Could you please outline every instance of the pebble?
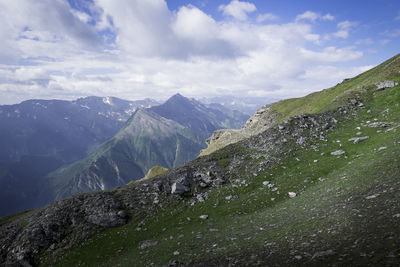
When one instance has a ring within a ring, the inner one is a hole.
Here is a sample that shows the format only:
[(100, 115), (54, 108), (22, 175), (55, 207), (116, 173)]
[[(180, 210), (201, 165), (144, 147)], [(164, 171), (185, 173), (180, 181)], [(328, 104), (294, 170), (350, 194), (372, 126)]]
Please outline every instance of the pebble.
[(199, 218), (204, 220), (208, 219), (208, 215), (200, 215)]
[(368, 199), (366, 200), (377, 198), (375, 197), (379, 196), (379, 194), (375, 194), (373, 195), (368, 196), (364, 199)]

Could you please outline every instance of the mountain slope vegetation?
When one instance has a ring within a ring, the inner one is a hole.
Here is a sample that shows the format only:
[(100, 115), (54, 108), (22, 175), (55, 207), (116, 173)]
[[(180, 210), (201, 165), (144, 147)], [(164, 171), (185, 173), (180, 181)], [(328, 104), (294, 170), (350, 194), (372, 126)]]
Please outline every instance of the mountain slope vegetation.
[[(296, 106), (303, 100), (287, 100), (281, 107), (277, 121), (258, 133), (154, 177), (109, 191), (80, 194), (55, 202), (44, 208), (0, 219), (1, 262), (50, 266), (92, 265), (149, 266), (213, 266), (237, 265), (241, 266), (290, 265), (313, 266), (399, 266), (400, 214), (400, 85), (383, 87), (374, 84), (387, 80), (400, 82), (400, 56), (396, 56), (383, 64), (347, 82), (353, 85), (343, 92), (343, 83), (330, 89), (336, 93), (319, 92), (311, 96), (327, 103), (327, 107), (306, 107)], [(310, 114), (301, 114), (305, 110), (320, 110)], [(298, 110), (293, 113), (288, 105)]]

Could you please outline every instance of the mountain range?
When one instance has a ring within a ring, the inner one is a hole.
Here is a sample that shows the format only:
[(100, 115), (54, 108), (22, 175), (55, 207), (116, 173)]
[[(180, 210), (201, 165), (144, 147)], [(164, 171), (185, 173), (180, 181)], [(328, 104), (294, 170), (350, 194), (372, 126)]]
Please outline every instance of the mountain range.
[[(151, 99), (132, 101), (111, 97), (91, 97), (81, 98), (74, 101), (50, 100), (29, 100), (16, 105), (0, 106), (0, 122), (4, 130), (0, 131), (0, 144), (2, 148), (0, 152), (0, 215), (41, 206), (53, 200), (73, 193), (91, 190), (108, 189), (141, 178), (153, 165), (161, 165), (169, 168), (195, 158), (204, 146), (204, 141), (216, 128), (239, 127), (248, 116), (227, 109), (215, 104), (218, 109), (209, 107), (194, 100), (190, 100), (178, 94), (162, 105)], [(173, 120), (183, 120), (188, 120), (184, 126)], [(152, 106), (159, 106), (159, 110), (151, 110)], [(179, 108), (179, 113), (173, 110)], [(159, 135), (153, 135), (157, 130)], [(161, 116), (166, 115), (169, 119)]]
[(195, 158), (205, 146), (205, 139), (218, 128), (239, 127), (248, 117), (240, 112), (234, 112), (216, 104), (207, 106), (193, 99), (186, 98), (178, 93), (170, 98), (163, 104), (146, 109), (138, 109), (131, 117), (123, 128), (113, 137), (86, 158), (69, 166), (61, 168), (50, 174), (47, 178), (55, 193), (54, 200), (76, 193), (97, 190), (111, 189), (141, 178), (154, 166), (158, 165), (167, 168), (179, 166)]

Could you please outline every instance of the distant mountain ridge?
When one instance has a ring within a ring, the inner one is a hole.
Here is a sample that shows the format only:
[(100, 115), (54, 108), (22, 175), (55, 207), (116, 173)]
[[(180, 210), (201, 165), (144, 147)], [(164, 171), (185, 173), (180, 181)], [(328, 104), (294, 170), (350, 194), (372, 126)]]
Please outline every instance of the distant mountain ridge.
[(207, 105), (212, 105), (216, 103), (230, 110), (236, 110), (244, 113), (251, 116), (255, 113), (257, 109), (267, 104), (279, 101), (279, 99), (275, 98), (266, 97), (246, 96), (238, 97), (230, 95), (225, 96), (205, 97), (198, 100)]
[(63, 165), (84, 158), (88, 152), (117, 133), (132, 114), (139, 107), (149, 107), (158, 103), (154, 100), (148, 99), (136, 101), (130, 101), (112, 97), (96, 97), (92, 96), (71, 101), (57, 100), (30, 100), (14, 105), (0, 105), (0, 211), (0, 216), (10, 212), (40, 206), (44, 202), (36, 203), (38, 191), (41, 187), (39, 180), (52, 171)]
[[(76, 160), (76, 157), (83, 157), (88, 149), (92, 144), (104, 142), (108, 138), (115, 134), (130, 117), (137, 107), (143, 106), (148, 107), (158, 104), (155, 100), (150, 100), (128, 101), (112, 97), (85, 97), (73, 101), (55, 100), (30, 100), (14, 105), (6, 105), (0, 106), (0, 125), (4, 128), (0, 133), (0, 145), (2, 148), (0, 152), (0, 161), (15, 161), (24, 155), (50, 155), (57, 156), (62, 154), (61, 158), (67, 158), (70, 160)], [(67, 153), (72, 153), (69, 159)]]
[(66, 167), (64, 167), (49, 175), (48, 179), (55, 193), (54, 198), (58, 199), (75, 193), (96, 190), (103, 190), (126, 184), (131, 181), (142, 178), (152, 167), (157, 165), (167, 168), (176, 167), (196, 157), (202, 148), (205, 148), (205, 141), (215, 129), (230, 127), (239, 127), (248, 117), (240, 112), (234, 112), (222, 107), (216, 108), (211, 108), (193, 99), (189, 99), (177, 93), (161, 105), (148, 108), (139, 108), (132, 116), (123, 128), (112, 138), (105, 143), (96, 151), (83, 160)]

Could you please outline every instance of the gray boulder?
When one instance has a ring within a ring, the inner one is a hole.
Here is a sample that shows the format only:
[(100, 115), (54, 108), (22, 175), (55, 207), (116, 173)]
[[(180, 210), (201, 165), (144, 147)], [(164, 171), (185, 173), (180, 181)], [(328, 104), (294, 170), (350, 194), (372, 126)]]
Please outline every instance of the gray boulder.
[(190, 191), (190, 188), (182, 184), (178, 183), (175, 183), (172, 185), (171, 194), (176, 194), (181, 195)]
[(377, 89), (374, 91), (380, 91), (385, 90), (385, 89), (394, 87), (398, 85), (398, 83), (393, 81), (387, 80), (385, 81), (383, 81), (375, 84), (376, 87), (377, 85)]

